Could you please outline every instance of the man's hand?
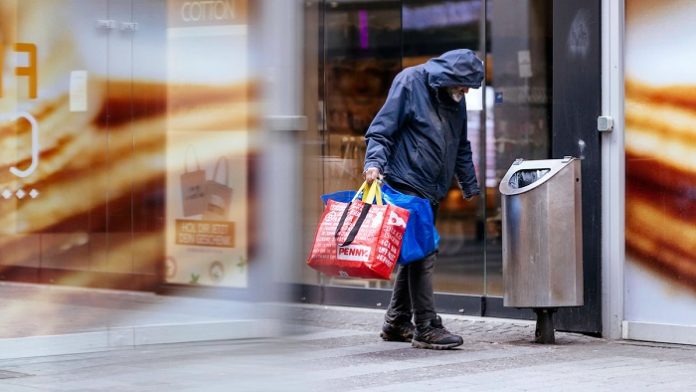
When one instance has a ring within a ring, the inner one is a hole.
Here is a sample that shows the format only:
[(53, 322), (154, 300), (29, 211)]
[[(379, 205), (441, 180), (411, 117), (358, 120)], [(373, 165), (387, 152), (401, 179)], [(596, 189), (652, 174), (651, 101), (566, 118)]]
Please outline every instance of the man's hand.
[(372, 184), (373, 181), (380, 178), (381, 177), (379, 169), (375, 167), (370, 167), (364, 172), (364, 176), (365, 180), (368, 184)]

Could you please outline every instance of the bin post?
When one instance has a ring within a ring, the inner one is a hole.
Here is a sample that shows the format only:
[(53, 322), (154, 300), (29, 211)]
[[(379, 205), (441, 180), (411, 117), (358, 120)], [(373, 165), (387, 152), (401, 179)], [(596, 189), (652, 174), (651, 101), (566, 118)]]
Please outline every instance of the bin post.
[(543, 344), (555, 344), (555, 330), (553, 320), (553, 314), (558, 310), (555, 308), (534, 308), (537, 318), (535, 333), (535, 342)]

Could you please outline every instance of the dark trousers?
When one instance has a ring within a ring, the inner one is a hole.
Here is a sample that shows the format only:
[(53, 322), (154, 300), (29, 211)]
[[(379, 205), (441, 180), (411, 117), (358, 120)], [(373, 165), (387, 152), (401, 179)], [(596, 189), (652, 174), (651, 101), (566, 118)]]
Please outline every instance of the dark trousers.
[[(399, 323), (411, 321), (412, 317), (417, 327), (420, 325), (427, 326), (436, 316), (434, 304), (433, 286), (432, 281), (437, 251), (421, 260), (404, 265), (398, 265), (394, 286), (390, 303), (385, 316), (385, 320), (390, 323)], [(421, 197), (418, 192), (405, 185), (389, 182), (390, 186), (400, 192)], [(434, 218), (437, 216), (438, 204), (431, 204)]]

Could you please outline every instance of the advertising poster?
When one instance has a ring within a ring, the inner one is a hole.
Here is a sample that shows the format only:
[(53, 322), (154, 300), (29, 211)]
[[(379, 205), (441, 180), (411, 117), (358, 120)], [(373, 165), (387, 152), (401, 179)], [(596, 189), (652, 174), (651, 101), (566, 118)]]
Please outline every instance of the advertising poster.
[(168, 283), (195, 284), (236, 287), (245, 287), (247, 267), (246, 239), (247, 213), (246, 203), (247, 185), (246, 179), (247, 167), (246, 152), (244, 148), (247, 144), (245, 132), (215, 132), (177, 131), (176, 136), (169, 135), (167, 160), (170, 168), (167, 178), (167, 245), (166, 278)]
[(47, 283), (149, 290), (164, 282), (242, 287), (246, 285), (247, 237), (247, 185), (251, 105), (247, 60), (247, 2), (237, 0), (0, 0), (0, 227), (0, 280), (42, 280)]
[[(2, 0), (0, 6), (0, 117), (0, 279), (51, 277), (50, 282), (84, 286), (103, 285), (136, 289), (155, 284), (158, 267), (164, 258), (163, 201), (161, 196), (165, 178), (165, 116), (163, 111), (165, 78), (166, 18), (164, 2), (138, 1), (134, 7), (122, 1), (36, 0)], [(132, 22), (135, 14), (143, 16), (137, 38)]]
[(648, 0), (627, 0), (626, 5), (625, 89), (626, 135), (626, 239), (627, 261), (625, 283), (625, 318), (629, 321), (696, 326), (696, 144), (696, 51), (691, 49), (696, 42), (696, 2), (685, 0), (653, 1)]
[(174, 1), (168, 2), (168, 48), (167, 201), (167, 222), (166, 279), (167, 283), (232, 287), (247, 287), (247, 159), (249, 147), (248, 133), (251, 122), (249, 75), (247, 68), (247, 27), (245, 3), (237, 0), (215, 1)]

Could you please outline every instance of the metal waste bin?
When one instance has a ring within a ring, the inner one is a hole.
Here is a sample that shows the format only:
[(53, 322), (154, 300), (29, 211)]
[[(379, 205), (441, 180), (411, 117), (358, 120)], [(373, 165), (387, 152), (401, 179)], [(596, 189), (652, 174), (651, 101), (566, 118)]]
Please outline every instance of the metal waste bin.
[[(522, 308), (534, 308), (539, 318), (537, 325), (537, 341), (553, 342), (553, 328), (552, 313), (559, 307), (583, 306), (582, 214), (581, 203), (581, 160), (571, 157), (561, 159), (539, 160), (515, 160), (498, 187), (502, 195), (504, 306)], [(545, 331), (539, 330), (543, 317), (546, 324), (541, 326)]]

